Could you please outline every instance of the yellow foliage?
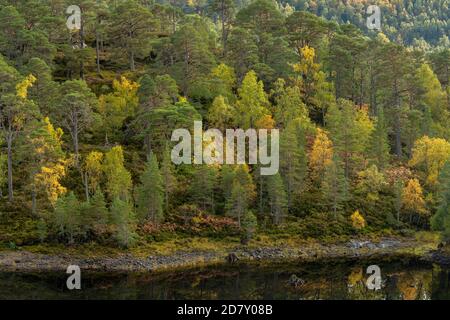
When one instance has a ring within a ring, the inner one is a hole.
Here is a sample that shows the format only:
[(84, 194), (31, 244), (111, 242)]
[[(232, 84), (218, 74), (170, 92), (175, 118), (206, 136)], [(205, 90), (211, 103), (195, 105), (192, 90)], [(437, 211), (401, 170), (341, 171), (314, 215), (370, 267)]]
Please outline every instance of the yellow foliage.
[(56, 130), (48, 117), (46, 117), (45, 116), (44, 121), (46, 128), (47, 131), (54, 140), (56, 142), (60, 145), (62, 144), (62, 143), (61, 139), (63, 135), (63, 130), (60, 128), (56, 128)]
[(363, 280), (363, 269), (360, 267), (355, 267), (351, 272), (348, 277), (348, 284), (352, 286), (354, 286), (356, 285)]
[(425, 205), (425, 201), (424, 201), (422, 188), (419, 181), (415, 178), (409, 180), (406, 186), (403, 190), (402, 195), (402, 205), (405, 210), (416, 213), (425, 214), (427, 211)]
[(275, 122), (271, 115), (265, 115), (255, 121), (255, 127), (259, 129), (271, 129), (275, 127)]
[(120, 96), (124, 96), (125, 97), (129, 96), (134, 98), (136, 95), (139, 85), (138, 83), (131, 81), (126, 78), (122, 76), (121, 75), (120, 80), (121, 81), (115, 80), (113, 82), (113, 88)]
[(122, 126), (123, 121), (129, 116), (134, 115), (139, 103), (137, 92), (139, 85), (138, 83), (131, 81), (122, 76), (120, 80), (113, 80), (113, 86), (114, 92), (106, 95), (101, 95), (99, 98), (99, 102), (98, 111), (102, 116), (107, 127), (111, 130)]
[(28, 88), (32, 86), (35, 81), (37, 80), (35, 76), (31, 74), (29, 74), (25, 79), (16, 85), (16, 88), (17, 96), (23, 99), (25, 99), (27, 98)]
[(327, 135), (322, 129), (318, 128), (316, 136), (309, 156), (309, 160), (310, 168), (312, 171), (312, 175), (315, 177), (321, 176), (324, 171), (328, 165), (332, 163), (333, 152), (333, 148), (331, 140), (329, 139)]
[(36, 186), (37, 186), (44, 190), (51, 205), (54, 206), (59, 196), (66, 193), (67, 189), (60, 184), (60, 179), (66, 175), (66, 167), (64, 161), (59, 161), (61, 162), (48, 166), (42, 166), (40, 172), (36, 174), (34, 178)]
[(350, 218), (352, 225), (354, 228), (359, 230), (364, 228), (366, 226), (366, 222), (364, 218), (360, 213), (359, 210), (356, 210), (351, 216)]
[(315, 56), (315, 50), (313, 47), (305, 46), (300, 50), (301, 60), (300, 62), (292, 65), (294, 72), (300, 73), (306, 76), (310, 74), (314, 75), (315, 76), (320, 67), (320, 65), (314, 62)]
[(212, 69), (211, 74), (214, 78), (220, 79), (222, 83), (226, 85), (228, 89), (232, 89), (235, 86), (236, 82), (236, 76), (234, 70), (234, 69), (228, 66), (223, 63)]
[(212, 106), (209, 109), (207, 116), (210, 124), (215, 127), (223, 131), (231, 125), (234, 111), (233, 107), (229, 105), (227, 99), (220, 95), (214, 99)]
[(101, 176), (103, 171), (102, 162), (104, 154), (102, 152), (92, 151), (87, 156), (84, 165), (84, 169), (88, 179), (89, 179), (89, 185), (90, 189), (95, 191), (100, 181)]
[(424, 167), (427, 174), (427, 184), (431, 185), (435, 185), (439, 176), (439, 172), (450, 157), (450, 143), (444, 139), (440, 138), (432, 138), (425, 136), (416, 141), (413, 150), (413, 156), (409, 163), (409, 165), (416, 167)]

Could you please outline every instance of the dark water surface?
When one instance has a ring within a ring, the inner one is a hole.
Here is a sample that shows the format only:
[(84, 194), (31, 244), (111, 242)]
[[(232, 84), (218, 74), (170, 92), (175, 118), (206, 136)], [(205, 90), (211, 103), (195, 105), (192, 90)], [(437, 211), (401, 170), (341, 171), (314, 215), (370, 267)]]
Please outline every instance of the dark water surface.
[[(208, 267), (165, 273), (95, 273), (82, 271), (81, 278), (82, 290), (67, 290), (66, 285), (67, 276), (64, 272), (56, 273), (0, 273), (0, 299), (7, 299), (434, 299), (450, 299), (450, 276), (449, 269), (435, 265), (421, 264), (411, 261), (379, 262), (333, 262), (317, 264), (297, 264), (248, 265), (244, 264)], [(367, 266), (377, 263), (381, 269), (382, 289), (377, 291), (367, 289), (366, 281), (369, 276), (366, 272)], [(293, 273), (304, 280), (304, 285), (296, 287), (288, 282)]]

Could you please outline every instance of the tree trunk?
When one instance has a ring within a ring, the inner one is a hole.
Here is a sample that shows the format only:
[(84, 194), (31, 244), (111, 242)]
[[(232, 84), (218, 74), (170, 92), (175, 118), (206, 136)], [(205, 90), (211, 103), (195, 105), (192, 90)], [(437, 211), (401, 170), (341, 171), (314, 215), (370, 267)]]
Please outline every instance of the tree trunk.
[[(86, 201), (89, 202), (89, 190), (88, 179), (88, 175), (86, 171), (83, 176), (83, 174), (82, 174), (82, 178), (83, 178), (85, 187), (85, 191)], [(83, 177), (84, 176), (84, 179)]]
[(34, 186), (33, 189), (31, 193), (32, 199), (32, 215), (35, 216), (36, 214), (36, 191)]
[(134, 53), (135, 52), (131, 51), (130, 56), (130, 67), (131, 71), (135, 71), (135, 66)]
[(394, 120), (395, 143), (395, 150), (397, 157), (401, 158), (402, 154), (401, 136), (401, 132), (400, 115), (399, 117), (400, 109), (400, 92), (399, 94), (397, 79), (394, 84), (395, 111)]
[(75, 159), (75, 163), (78, 168), (79, 165), (79, 148), (78, 133), (78, 129), (76, 128), (74, 128), (73, 142), (74, 144)]
[[(84, 29), (83, 14), (81, 14), (80, 25), (80, 34), (79, 32), (80, 38), (80, 50), (83, 50), (84, 48)], [(84, 63), (82, 58), (80, 61), (80, 78), (83, 79), (84, 79)]]
[(166, 213), (168, 212), (169, 204), (169, 194), (167, 190), (167, 185), (166, 183), (165, 198), (165, 205)]
[(100, 63), (99, 50), (100, 52), (99, 45), (99, 36), (97, 28), (96, 31), (96, 60), (97, 68), (97, 72), (100, 76)]
[(9, 201), (13, 201), (14, 196), (13, 195), (13, 178), (12, 169), (13, 171), (12, 164), (12, 137), (9, 135), (7, 138), (7, 157), (8, 177), (8, 199)]
[(262, 215), (263, 213), (263, 183), (262, 176), (260, 173), (259, 178), (259, 186), (260, 184), (259, 193), (259, 214)]
[(222, 0), (221, 5), (221, 13), (222, 31), (222, 39), (223, 53), (223, 57), (227, 56), (226, 55), (227, 34), (225, 19), (225, 4), (223, 0)]

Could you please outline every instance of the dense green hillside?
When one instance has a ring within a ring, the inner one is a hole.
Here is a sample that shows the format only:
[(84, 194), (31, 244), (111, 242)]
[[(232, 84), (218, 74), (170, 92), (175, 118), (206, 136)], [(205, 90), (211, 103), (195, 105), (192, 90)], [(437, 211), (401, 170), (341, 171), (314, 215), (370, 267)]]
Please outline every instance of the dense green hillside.
[[(40, 0), (18, 1), (0, 0), (0, 241), (12, 246), (42, 242), (70, 244), (94, 242), (107, 246), (128, 247), (181, 238), (219, 238), (226, 242), (304, 239), (314, 238), (331, 239), (364, 235), (407, 234), (432, 228), (450, 234), (450, 102), (449, 76), (450, 50), (446, 41), (429, 52), (406, 47), (387, 39), (399, 35), (409, 44), (422, 37), (434, 45), (448, 29), (444, 25), (448, 12), (446, 1), (423, 1), (419, 11), (404, 1), (409, 17), (384, 16), (395, 30), (384, 27), (385, 33), (367, 35), (363, 28), (337, 22), (362, 18), (357, 11), (337, 6), (338, 0), (314, 7), (311, 1), (296, 1), (295, 6), (307, 6), (331, 21), (308, 12), (288, 10), (271, 0), (257, 0), (247, 5), (229, 0), (193, 1), (81, 0)], [(261, 165), (177, 165), (171, 161), (172, 131), (181, 128), (193, 129), (194, 120), (202, 120), (204, 129), (280, 129), (279, 173), (261, 176)], [(81, 10), (80, 29), (68, 30), (77, 23), (76, 11), (66, 9), (75, 3)], [(435, 21), (425, 29), (427, 19)]]
[[(449, 1), (445, 0), (281, 0), (276, 3), (287, 15), (295, 11), (306, 11), (340, 24), (350, 23), (356, 25), (365, 33), (370, 33), (366, 26), (367, 13), (366, 12), (368, 5), (375, 4), (380, 5), (382, 18), (382, 31), (388, 36), (390, 40), (402, 44), (427, 50), (436, 46), (449, 46), (450, 27), (448, 22), (450, 18)], [(173, 1), (165, 0), (159, 0), (160, 3), (175, 3), (181, 7), (187, 12), (199, 12), (203, 14), (210, 13), (208, 8), (212, 0)], [(235, 2), (237, 7), (241, 8), (251, 2), (251, 0), (240, 0)]]
[[(285, 2), (290, 4), (297, 10), (306, 10), (317, 15), (339, 23), (345, 23), (349, 22), (358, 26), (363, 30), (366, 30), (366, 9), (368, 4), (379, 4), (382, 14), (382, 31), (392, 40), (410, 46), (410, 45), (426, 49), (429, 46), (449, 46), (450, 27), (448, 23), (450, 19), (449, 0), (387, 0), (375, 1), (353, 0), (320, 0), (316, 1), (312, 0), (290, 0)], [(424, 39), (426, 43), (422, 43)]]

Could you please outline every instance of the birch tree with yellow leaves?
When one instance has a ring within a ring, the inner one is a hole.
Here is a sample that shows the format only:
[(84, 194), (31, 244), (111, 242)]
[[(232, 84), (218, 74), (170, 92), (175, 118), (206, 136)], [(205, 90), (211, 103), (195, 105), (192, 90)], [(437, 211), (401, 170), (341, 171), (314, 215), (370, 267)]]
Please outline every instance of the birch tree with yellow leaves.
[(420, 216), (427, 214), (427, 210), (423, 194), (423, 190), (418, 179), (414, 178), (408, 181), (406, 186), (403, 188), (402, 195), (402, 208), (405, 214), (409, 214), (409, 219), (410, 223), (412, 223), (414, 215), (418, 216), (418, 220), (420, 220)]
[(0, 57), (0, 72), (1, 78), (8, 81), (1, 84), (0, 107), (0, 132), (6, 144), (7, 152), (8, 196), (9, 201), (12, 201), (14, 197), (13, 188), (13, 154), (15, 150), (14, 141), (28, 129), (28, 125), (32, 120), (36, 118), (39, 112), (37, 106), (31, 101), (27, 99), (27, 91), (36, 79), (31, 75), (20, 81), (20, 77), (15, 69), (11, 67)]
[(412, 159), (409, 161), (409, 165), (423, 170), (426, 176), (425, 178), (427, 185), (434, 186), (437, 182), (440, 171), (443, 167), (446, 161), (450, 160), (450, 142), (441, 138), (432, 138), (425, 136), (416, 141), (414, 146)]
[(82, 169), (82, 173), (83, 183), (85, 187), (85, 192), (86, 200), (89, 201), (90, 195), (94, 194), (98, 189), (103, 172), (102, 162), (105, 155), (101, 152), (95, 151), (91, 151), (86, 157)]
[(332, 163), (333, 153), (333, 145), (331, 141), (324, 130), (318, 128), (309, 157), (309, 167), (311, 171), (311, 177), (320, 183), (323, 179), (324, 174), (327, 167), (329, 165)]
[(47, 200), (46, 203), (53, 207), (57, 201), (58, 197), (66, 192), (66, 188), (61, 185), (60, 181), (66, 174), (67, 165), (70, 163), (66, 158), (62, 148), (62, 141), (63, 131), (59, 128), (55, 128), (47, 117), (40, 121), (35, 121), (32, 125), (33, 130), (24, 137), (27, 143), (22, 141), (20, 148), (19, 147), (20, 156), (26, 164), (25, 168), (28, 175), (28, 184), (27, 188), (31, 194), (32, 204), (32, 213), (37, 214), (37, 197), (41, 195)]

